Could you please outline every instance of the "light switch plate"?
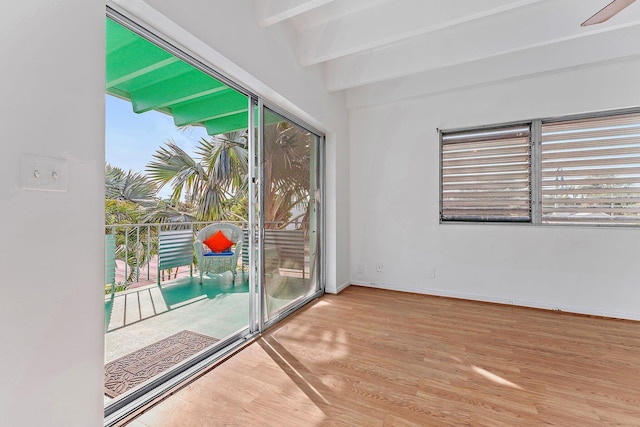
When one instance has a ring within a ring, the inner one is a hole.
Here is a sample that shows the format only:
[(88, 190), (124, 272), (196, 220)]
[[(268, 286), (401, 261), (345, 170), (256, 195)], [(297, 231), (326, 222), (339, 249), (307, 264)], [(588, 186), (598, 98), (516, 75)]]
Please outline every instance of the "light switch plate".
[(68, 165), (65, 159), (23, 154), (21, 157), (21, 188), (31, 190), (51, 191), (66, 192), (68, 181)]

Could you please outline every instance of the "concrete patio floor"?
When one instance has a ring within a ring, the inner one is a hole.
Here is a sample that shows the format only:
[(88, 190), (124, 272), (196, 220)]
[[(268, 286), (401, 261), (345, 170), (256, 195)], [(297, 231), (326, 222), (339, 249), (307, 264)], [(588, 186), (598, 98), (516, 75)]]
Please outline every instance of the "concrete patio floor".
[(239, 272), (234, 283), (230, 273), (219, 275), (205, 276), (201, 285), (196, 277), (185, 277), (155, 285), (148, 285), (117, 293), (113, 298), (107, 297), (105, 301), (105, 322), (108, 322), (105, 335), (105, 363), (128, 354), (183, 330), (188, 330), (221, 339), (247, 326), (249, 305), (248, 283)]
[[(234, 282), (231, 272), (219, 275), (204, 276), (202, 285), (196, 277), (183, 277), (165, 282), (160, 286), (156, 284), (141, 286), (105, 297), (105, 364), (184, 330), (188, 330), (222, 340), (226, 337), (248, 326), (249, 310), (249, 286), (242, 273), (238, 273)], [(108, 404), (112, 399), (105, 394), (103, 403)]]
[[(204, 275), (202, 285), (197, 275), (180, 277), (162, 282), (161, 285), (137, 283), (128, 290), (105, 296), (105, 364), (132, 353), (182, 331), (187, 330), (222, 340), (248, 327), (249, 319), (249, 292), (248, 275), (238, 271), (234, 281), (231, 271), (223, 274)], [(268, 313), (273, 314), (305, 296), (308, 280), (285, 270), (269, 274), (267, 278), (268, 287), (267, 298)], [(105, 394), (104, 400), (106, 406), (112, 399)]]

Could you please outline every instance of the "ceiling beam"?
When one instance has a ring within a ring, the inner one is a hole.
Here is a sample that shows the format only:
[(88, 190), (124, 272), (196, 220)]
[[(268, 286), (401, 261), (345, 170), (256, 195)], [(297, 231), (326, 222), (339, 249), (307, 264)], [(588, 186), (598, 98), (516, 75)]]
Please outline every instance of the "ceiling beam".
[(254, 0), (254, 5), (259, 25), (265, 27), (276, 24), (322, 6), (336, 0)]
[[(533, 75), (541, 75), (573, 69), (599, 65), (605, 63), (630, 60), (640, 57), (640, 52), (633, 40), (640, 40), (640, 25), (601, 34), (595, 34), (582, 39), (570, 39), (554, 44), (521, 50), (498, 56), (427, 71), (365, 86), (356, 87), (346, 91), (347, 107), (354, 108), (396, 101), (418, 96), (429, 96), (496, 83), (502, 81), (526, 78)], [(583, 49), (586, 42), (593, 49)]]
[[(325, 68), (327, 88), (332, 91), (346, 89), (430, 70), (444, 68), (537, 47), (614, 31), (632, 26), (640, 25), (640, 10), (635, 14), (628, 14), (618, 20), (616, 25), (611, 24), (604, 27), (580, 28), (580, 18), (575, 11), (580, 9), (581, 0), (567, 0), (568, 6), (560, 8), (550, 15), (548, 5), (543, 3), (474, 21), (460, 26), (450, 27), (400, 43), (336, 59), (327, 63)], [(545, 31), (541, 31), (540, 22), (544, 22)], [(640, 44), (633, 42), (634, 47), (640, 50)], [(581, 50), (589, 49), (588, 43)], [(545, 58), (552, 62), (555, 58)]]
[(403, 0), (401, 7), (394, 1), (378, 3), (357, 13), (353, 13), (338, 17), (320, 25), (312, 26), (300, 31), (296, 48), (299, 60), (304, 65), (316, 64), (367, 50), (385, 46), (397, 42), (523, 7), (542, 1), (542, 0), (487, 0), (480, 2), (476, 0), (438, 1), (413, 0)]

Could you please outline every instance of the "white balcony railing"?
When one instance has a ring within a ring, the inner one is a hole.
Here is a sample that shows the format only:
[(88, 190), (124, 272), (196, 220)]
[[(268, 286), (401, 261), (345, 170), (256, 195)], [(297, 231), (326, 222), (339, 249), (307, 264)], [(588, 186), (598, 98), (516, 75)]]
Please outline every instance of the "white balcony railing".
[[(164, 281), (192, 274), (195, 262), (193, 255), (193, 242), (198, 231), (214, 222), (176, 222), (170, 223), (105, 225), (105, 292), (111, 292)], [(265, 261), (266, 270), (276, 268), (287, 275), (293, 275), (305, 278), (309, 273), (309, 249), (305, 231), (301, 229), (285, 229), (267, 228), (264, 235), (265, 247), (273, 249)], [(239, 262), (238, 268), (246, 270), (248, 266), (248, 255), (247, 222), (234, 222), (245, 231), (245, 242)]]
[[(105, 226), (106, 257), (105, 262), (105, 291), (123, 290), (129, 287), (158, 282), (193, 273), (193, 242), (198, 231), (213, 222), (175, 222), (173, 223), (138, 224), (121, 224)], [(236, 222), (239, 226), (246, 228), (246, 223)]]

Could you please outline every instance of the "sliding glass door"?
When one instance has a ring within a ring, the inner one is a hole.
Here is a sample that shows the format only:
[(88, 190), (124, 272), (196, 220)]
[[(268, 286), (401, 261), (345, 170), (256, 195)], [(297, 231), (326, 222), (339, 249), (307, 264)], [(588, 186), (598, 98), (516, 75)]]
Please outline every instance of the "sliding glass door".
[(320, 136), (265, 107), (263, 111), (263, 129), (261, 147), (263, 174), (262, 197), (262, 240), (263, 258), (262, 279), (264, 294), (264, 321), (269, 322), (312, 297), (320, 290), (319, 271), (318, 267), (320, 242), (319, 238), (320, 178), (319, 167), (321, 140)]
[[(286, 114), (264, 107), (262, 99), (112, 10), (106, 22), (106, 47), (107, 159), (113, 153), (123, 154), (105, 166), (105, 393), (105, 423), (115, 423), (131, 408), (139, 407), (188, 376), (202, 370), (321, 293), (320, 250), (322, 246), (321, 183), (323, 136)], [(151, 150), (136, 169), (119, 167), (149, 140)], [(158, 136), (152, 130), (158, 128), (164, 132)]]
[[(247, 234), (249, 205), (247, 178), (249, 166), (249, 112), (255, 109), (250, 96), (197, 66), (187, 55), (173, 50), (128, 21), (115, 16), (106, 20), (106, 158), (110, 160), (105, 166), (105, 406), (111, 411), (156, 387), (156, 383), (180, 374), (192, 364), (208, 357), (231, 343), (242, 340), (249, 332), (255, 300), (248, 281), (249, 259), (242, 254), (248, 250)], [(217, 249), (214, 237), (220, 230), (229, 245)]]

